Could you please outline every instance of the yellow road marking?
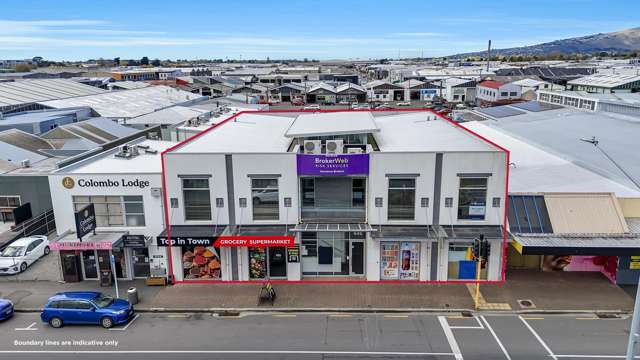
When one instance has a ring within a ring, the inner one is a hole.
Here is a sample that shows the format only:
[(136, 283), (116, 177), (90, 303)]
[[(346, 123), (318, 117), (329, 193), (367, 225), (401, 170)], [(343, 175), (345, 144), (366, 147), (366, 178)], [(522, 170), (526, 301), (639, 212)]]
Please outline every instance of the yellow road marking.
[(298, 315), (292, 314), (276, 314), (272, 315), (273, 317), (288, 318), (293, 318), (297, 316)]

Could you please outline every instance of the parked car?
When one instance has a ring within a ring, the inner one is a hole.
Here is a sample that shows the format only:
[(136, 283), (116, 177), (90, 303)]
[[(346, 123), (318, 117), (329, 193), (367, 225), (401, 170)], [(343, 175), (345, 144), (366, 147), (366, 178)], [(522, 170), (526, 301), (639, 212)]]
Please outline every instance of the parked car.
[(76, 324), (93, 324), (100, 325), (105, 328), (110, 328), (116, 325), (126, 323), (135, 316), (135, 312), (133, 307), (128, 301), (121, 299), (117, 299), (99, 292), (90, 291), (84, 292), (64, 292), (58, 293), (49, 299), (40, 315), (42, 321), (47, 323), (54, 328), (59, 328), (65, 325)]
[(24, 271), (40, 258), (50, 253), (49, 242), (46, 236), (36, 235), (19, 239), (13, 242), (4, 249), (0, 255), (0, 274), (16, 274)]
[(342, 105), (349, 105), (350, 103), (349, 101), (345, 100), (341, 101), (337, 104)]
[(305, 105), (305, 102), (303, 100), (299, 99), (295, 99), (291, 101), (291, 104), (294, 106), (301, 106)]
[(400, 106), (409, 106), (412, 104), (409, 102), (399, 102), (395, 105)]
[(14, 313), (14, 305), (10, 300), (6, 299), (0, 299), (0, 321), (3, 321), (8, 319), (12, 317)]
[(320, 110), (320, 105), (316, 104), (311, 104), (303, 107), (304, 110)]
[(365, 104), (360, 104), (357, 106), (356, 107), (352, 107), (353, 110), (370, 110), (371, 108), (371, 106), (367, 103), (363, 103)]
[(358, 102), (354, 102), (352, 103), (351, 104), (351, 109), (355, 109), (358, 108), (360, 104)]
[(385, 103), (381, 104), (380, 104), (374, 107), (374, 109), (379, 110), (383, 110), (394, 109), (389, 104)]

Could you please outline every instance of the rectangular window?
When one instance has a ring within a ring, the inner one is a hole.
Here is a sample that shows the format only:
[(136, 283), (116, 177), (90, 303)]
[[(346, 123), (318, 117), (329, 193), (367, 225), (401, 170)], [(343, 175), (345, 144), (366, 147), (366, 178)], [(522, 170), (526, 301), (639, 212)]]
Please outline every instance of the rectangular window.
[(8, 208), (10, 209), (21, 206), (20, 196), (0, 196), (0, 208)]
[(487, 182), (487, 178), (460, 178), (458, 212), (458, 219), (463, 220), (484, 220), (486, 211)]
[(509, 95), (513, 97), (513, 96), (517, 96), (517, 92), (510, 92)]
[(415, 179), (406, 179), (393, 178), (389, 179), (388, 202), (388, 220), (415, 220)]
[(315, 182), (313, 178), (302, 178), (301, 181), (302, 201), (302, 205), (311, 207), (315, 206)]
[(279, 220), (279, 204), (278, 179), (253, 178), (255, 179), (251, 179), (252, 194), (253, 212), (253, 220)]
[(185, 220), (211, 220), (211, 202), (209, 184), (209, 178), (182, 178), (183, 197)]
[(365, 179), (361, 178), (354, 178), (352, 181), (352, 207), (364, 207), (365, 203)]
[(142, 196), (73, 196), (74, 211), (78, 211), (87, 205), (93, 203), (96, 215), (96, 223), (97, 227), (119, 227), (123, 226), (140, 227), (145, 226), (145, 219), (143, 199)]
[(507, 97), (508, 96), (508, 92), (501, 92), (501, 96), (503, 97)]

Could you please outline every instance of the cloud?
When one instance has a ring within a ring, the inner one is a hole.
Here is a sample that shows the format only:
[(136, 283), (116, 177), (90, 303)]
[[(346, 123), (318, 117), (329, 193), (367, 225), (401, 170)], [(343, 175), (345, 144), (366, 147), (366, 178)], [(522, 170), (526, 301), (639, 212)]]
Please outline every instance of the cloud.
[(446, 35), (446, 34), (434, 32), (397, 32), (399, 33), (394, 33), (390, 34), (390, 37), (441, 37)]

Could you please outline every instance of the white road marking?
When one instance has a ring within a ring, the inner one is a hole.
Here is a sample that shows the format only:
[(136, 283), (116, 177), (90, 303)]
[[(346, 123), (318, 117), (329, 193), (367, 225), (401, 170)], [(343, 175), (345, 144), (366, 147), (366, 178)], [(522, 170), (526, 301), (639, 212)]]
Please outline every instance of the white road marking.
[(111, 328), (108, 330), (113, 331), (126, 331), (131, 324), (140, 317), (140, 314), (136, 314), (134, 318), (129, 321), (123, 328)]
[(480, 316), (481, 320), (486, 324), (486, 328), (488, 329), (496, 341), (506, 358), (506, 359), (511, 360), (511, 358), (509, 354), (499, 338), (487, 320), (484, 316)]
[(415, 356), (419, 357), (430, 356), (454, 356), (458, 359), (456, 355), (452, 353), (424, 352), (386, 352), (382, 351), (378, 352), (360, 351), (303, 351), (285, 350), (281, 351), (273, 350), (165, 350), (124, 350), (120, 351), (116, 350), (61, 350), (57, 351), (37, 350), (0, 350), (0, 354), (19, 354), (23, 353), (34, 354), (46, 353), (63, 354), (153, 354), (251, 354), (287, 354), (310, 355), (318, 354), (319, 355), (359, 355), (382, 356)]
[(462, 354), (458, 344), (448, 323), (447, 319), (443, 316), (438, 316), (438, 319), (443, 329), (443, 331), (446, 337), (454, 356), (456, 360), (463, 360)]
[[(619, 358), (623, 359), (627, 357), (624, 355), (568, 355), (564, 354), (562, 355), (554, 355), (558, 358), (584, 358), (605, 359), (615, 359)], [(635, 356), (636, 359), (640, 359), (640, 356)]]
[(32, 322), (28, 327), (22, 328), (15, 328), (16, 331), (37, 331), (38, 329), (33, 327), (36, 325), (36, 322)]
[(534, 336), (538, 341), (545, 349), (553, 360), (557, 360), (558, 358), (557, 357), (551, 350), (548, 346), (542, 339), (539, 335), (528, 323), (522, 316), (518, 316), (518, 317), (524, 324)]

